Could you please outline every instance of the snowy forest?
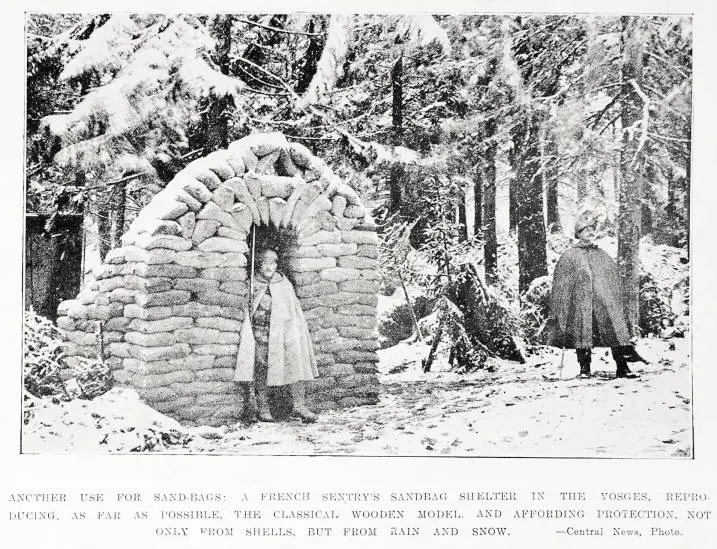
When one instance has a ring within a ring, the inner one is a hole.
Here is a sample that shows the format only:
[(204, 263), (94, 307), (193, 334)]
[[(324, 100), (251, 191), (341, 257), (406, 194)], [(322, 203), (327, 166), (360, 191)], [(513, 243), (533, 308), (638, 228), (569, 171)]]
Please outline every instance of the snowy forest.
[[(26, 19), (26, 212), (46, 215), (44, 231), (49, 236), (61, 215), (81, 215), (85, 239), (82, 277), (111, 253), (141, 210), (188, 164), (255, 132), (279, 132), (320, 158), (364, 201), (378, 233), (378, 373), (383, 389), (375, 405), (326, 412), (309, 435), (297, 434), (293, 424), (189, 429), (146, 407), (117, 420), (126, 404), (98, 365), (79, 374), (91, 393), (74, 400), (54, 373), (63, 360), (52, 321), (27, 310), (25, 325), (25, 435), (37, 452), (52, 438), (37, 425), (98, 410), (107, 420), (97, 434), (114, 433), (117, 451), (187, 448), (191, 451), (261, 452), (260, 439), (275, 453), (457, 454), (491, 455), (691, 455), (689, 311), (692, 51), (691, 19), (673, 16), (268, 14), (225, 15), (35, 14)], [(554, 267), (560, 256), (573, 245), (576, 220), (586, 211), (595, 215), (596, 243), (617, 262), (623, 305), (632, 343), (647, 361), (641, 379), (613, 386), (610, 359), (595, 353), (593, 379), (576, 381), (576, 355), (544, 344)], [(586, 414), (604, 426), (591, 442), (577, 435), (572, 414), (584, 423)], [(617, 422), (633, 422), (629, 432), (614, 431), (603, 417), (608, 409)], [(653, 406), (664, 414), (648, 423), (641, 410)], [(602, 408), (586, 411), (581, 405), (598, 400)], [(130, 437), (121, 422), (137, 427)]]

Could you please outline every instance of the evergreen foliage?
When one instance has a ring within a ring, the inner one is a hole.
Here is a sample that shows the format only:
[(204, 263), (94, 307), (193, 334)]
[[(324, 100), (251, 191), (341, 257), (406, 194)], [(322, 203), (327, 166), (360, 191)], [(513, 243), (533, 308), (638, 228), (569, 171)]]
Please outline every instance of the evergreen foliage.
[[(688, 247), (691, 126), (691, 20), (685, 17), (574, 16), (235, 14), (218, 16), (102, 14), (77, 16), (41, 14), (28, 16), (27, 207), (40, 211), (80, 211), (96, 219), (108, 250), (141, 207), (189, 162), (253, 131), (280, 131), (321, 157), (372, 206), (384, 242), (392, 242), (393, 230), (410, 222), (410, 245), (433, 271), (415, 269), (413, 253), (390, 258), (389, 264), (420, 286), (446, 319), (446, 332), (457, 339), (462, 369), (490, 354), (509, 356), (519, 347), (508, 334), (535, 343), (546, 300), (535, 283), (551, 273), (548, 233), (572, 228), (571, 215), (587, 206), (601, 213), (605, 233), (618, 234), (634, 255), (638, 234), (651, 234), (657, 243)], [(502, 219), (508, 210), (517, 238), (516, 280), (501, 281), (499, 239), (506, 240)], [(629, 244), (617, 220), (621, 191), (630, 190), (641, 209)], [(527, 325), (506, 314), (501, 302), (515, 298), (535, 317)], [(626, 50), (643, 52), (635, 75), (626, 74)], [(475, 197), (472, 238), (468, 238), (467, 190)], [(481, 332), (487, 322), (497, 326), (494, 334)]]
[[(58, 330), (51, 321), (31, 311), (26, 311), (24, 321), (24, 345), (23, 380), (26, 391), (35, 397), (52, 396), (59, 400), (69, 400), (76, 398), (91, 399), (106, 392), (112, 387), (113, 379), (110, 369), (96, 360), (75, 358), (75, 363), (71, 366), (67, 364), (62, 352), (62, 342)], [(70, 385), (67, 380), (74, 379), (74, 384)]]

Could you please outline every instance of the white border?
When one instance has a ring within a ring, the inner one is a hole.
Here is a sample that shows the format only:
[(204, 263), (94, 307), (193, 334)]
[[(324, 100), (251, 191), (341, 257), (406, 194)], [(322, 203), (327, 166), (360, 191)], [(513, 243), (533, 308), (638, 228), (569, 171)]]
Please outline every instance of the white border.
[[(109, 491), (125, 489), (222, 491), (229, 494), (267, 489), (420, 490), (508, 489), (549, 491), (618, 489), (656, 492), (668, 490), (710, 491), (713, 499), (705, 507), (715, 509), (717, 440), (715, 434), (717, 365), (712, 357), (716, 323), (713, 246), (716, 159), (715, 114), (716, 81), (714, 75), (716, 45), (715, 10), (708, 2), (608, 0), (593, 3), (561, 1), (545, 2), (492, 1), (482, 2), (379, 2), (374, 0), (341, 5), (341, 10), (368, 12), (497, 12), (694, 13), (694, 45), (693, 206), (692, 210), (693, 342), (695, 456), (694, 460), (640, 459), (631, 460), (302, 457), (162, 456), (19, 456), (21, 286), (24, 87), (23, 11), (156, 11), (223, 12), (337, 11), (336, 2), (280, 2), (263, 0), (253, 4), (241, 2), (154, 2), (129, 0), (122, 2), (34, 2), (2, 8), (1, 27), (3, 85), (2, 90), (0, 165), (5, 196), (0, 223), (0, 253), (4, 260), (0, 276), (1, 346), (4, 358), (0, 383), (1, 501), (2, 538), (5, 546), (46, 547), (123, 547), (129, 542), (151, 546), (200, 547), (180, 540), (165, 542), (150, 536), (136, 537), (131, 527), (87, 523), (86, 537), (75, 537), (72, 524), (8, 526), (8, 493), (15, 491)], [(541, 528), (551, 531), (548, 524), (518, 530), (500, 546), (552, 547), (621, 545), (622, 539), (571, 539), (537, 535)], [(652, 547), (711, 547), (717, 532), (715, 519), (697, 526), (690, 539), (648, 538), (634, 544)], [(298, 541), (254, 542), (239, 537), (213, 547), (296, 546)], [(370, 538), (347, 540), (339, 537), (310, 544), (361, 546), (371, 542)], [(452, 546), (476, 547), (489, 541), (470, 539), (453, 540)], [(394, 545), (426, 546), (438, 544), (430, 538), (418, 542), (408, 539)]]

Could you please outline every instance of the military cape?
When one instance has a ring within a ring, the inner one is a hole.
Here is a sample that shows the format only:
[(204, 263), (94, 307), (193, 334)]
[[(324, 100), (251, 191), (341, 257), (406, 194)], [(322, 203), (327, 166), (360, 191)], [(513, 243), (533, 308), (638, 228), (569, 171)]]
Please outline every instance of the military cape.
[(617, 265), (609, 255), (595, 245), (578, 244), (564, 253), (559, 260), (554, 271), (550, 305), (550, 314), (545, 331), (546, 343), (555, 347), (588, 349), (594, 347), (609, 347), (629, 344), (630, 338), (623, 306), (620, 280)]
[[(298, 381), (315, 379), (319, 375), (312, 343), (307, 325), (298, 299), (290, 282), (282, 275), (275, 276), (270, 283), (271, 303), (271, 313), (269, 327), (267, 386), (277, 386), (291, 384)], [(257, 341), (254, 337), (251, 321), (251, 316), (254, 312), (247, 307), (242, 325), (234, 379), (238, 382), (253, 382)], [(253, 303), (255, 308), (267, 289), (267, 283), (257, 279), (254, 291)]]

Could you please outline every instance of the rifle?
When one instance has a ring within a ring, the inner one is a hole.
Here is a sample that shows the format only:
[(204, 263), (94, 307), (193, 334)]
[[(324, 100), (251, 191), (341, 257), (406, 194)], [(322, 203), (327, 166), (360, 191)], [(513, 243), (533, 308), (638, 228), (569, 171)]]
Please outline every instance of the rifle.
[(253, 308), (253, 290), (254, 280), (255, 258), (255, 235), (256, 231), (254, 225), (252, 225), (251, 230), (252, 235), (251, 246), (250, 270), (249, 291), (248, 307), (249, 313), (249, 318), (251, 322), (251, 319)]

